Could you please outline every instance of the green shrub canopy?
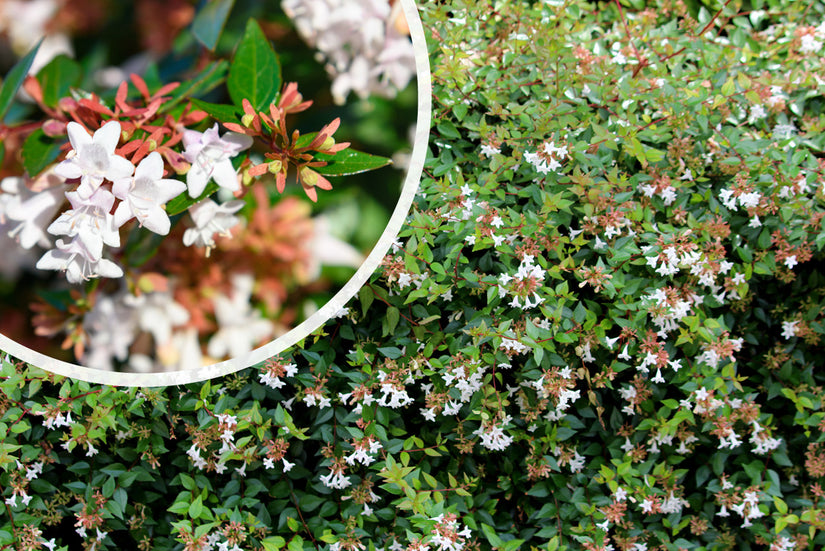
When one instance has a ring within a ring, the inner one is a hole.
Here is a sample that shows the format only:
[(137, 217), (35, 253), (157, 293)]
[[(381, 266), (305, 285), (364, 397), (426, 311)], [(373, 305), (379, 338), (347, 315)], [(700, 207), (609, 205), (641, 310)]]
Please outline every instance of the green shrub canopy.
[(65, 379), (7, 360), (2, 368), (2, 409), (0, 546), (24, 548), (117, 548), (164, 549), (499, 550), (822, 549), (825, 463), (822, 348), (825, 284), (821, 270), (823, 234), (823, 4), (819, 2), (665, 0), (649, 6), (640, 0), (590, 3), (579, 0), (456, 0), (420, 5), (433, 69), (434, 120), (425, 172), (414, 209), (390, 254), (344, 317), (331, 321), (287, 355), (229, 377), (178, 387), (127, 390)]

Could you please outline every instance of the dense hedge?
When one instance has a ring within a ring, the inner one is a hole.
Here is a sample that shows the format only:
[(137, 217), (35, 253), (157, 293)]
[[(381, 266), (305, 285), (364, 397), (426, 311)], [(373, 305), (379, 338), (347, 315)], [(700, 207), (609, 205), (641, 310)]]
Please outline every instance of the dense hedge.
[(121, 389), (52, 377), (33, 367), (4, 363), (0, 460), (4, 500), (0, 544), (35, 550), (43, 540), (70, 548), (211, 549), (625, 549), (817, 549), (825, 543), (822, 348), (825, 284), (822, 274), (823, 156), (822, 3), (773, 0), (626, 2), (455, 0), (449, 6), (421, 5), (433, 70), (434, 127), (417, 203), (394, 248), (343, 318), (333, 320), (284, 357), (232, 376), (184, 387)]

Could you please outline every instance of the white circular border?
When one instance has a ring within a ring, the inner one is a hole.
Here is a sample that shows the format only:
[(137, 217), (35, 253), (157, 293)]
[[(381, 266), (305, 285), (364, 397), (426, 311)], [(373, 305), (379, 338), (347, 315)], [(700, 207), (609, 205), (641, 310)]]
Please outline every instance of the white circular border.
[(30, 349), (0, 334), (0, 350), (29, 364), (60, 375), (100, 384), (135, 387), (148, 387), (178, 385), (201, 381), (230, 374), (262, 362), (282, 352), (303, 339), (326, 322), (346, 304), (359, 290), (379, 265), (399, 232), (407, 216), (419, 184), (426, 155), (431, 122), (431, 80), (428, 51), (422, 24), (414, 0), (401, 0), (410, 30), (415, 56), (418, 96), (418, 110), (414, 143), (409, 165), (400, 198), (383, 233), (367, 258), (348, 282), (324, 305), (306, 320), (284, 335), (246, 355), (234, 358), (197, 369), (181, 371), (152, 373), (136, 373), (114, 372), (93, 369), (55, 359)]

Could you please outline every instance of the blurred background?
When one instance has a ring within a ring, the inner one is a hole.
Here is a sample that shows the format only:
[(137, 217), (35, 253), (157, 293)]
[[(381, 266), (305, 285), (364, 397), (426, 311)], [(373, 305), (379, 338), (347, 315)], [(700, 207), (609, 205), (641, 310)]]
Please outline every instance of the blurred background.
[[(113, 98), (115, 87), (132, 73), (142, 75), (149, 85), (185, 81), (221, 59), (230, 59), (249, 18), (256, 19), (280, 57), (283, 83), (297, 82), (304, 98), (313, 100), (313, 107), (292, 117), (291, 126), (303, 132), (316, 131), (338, 116), (342, 125), (335, 135), (336, 142), (349, 141), (354, 149), (393, 159), (392, 165), (370, 172), (332, 179), (333, 191), (319, 193), (318, 203), (310, 203), (292, 176), (282, 197), (271, 187), (267, 188), (274, 203), (293, 196), (309, 207), (317, 230), (351, 245), (365, 257), (380, 237), (399, 198), (411, 145), (417, 108), (414, 61), (401, 5), (387, 0), (284, 0), (247, 0), (200, 2), (185, 0), (0, 0), (0, 70), (4, 74), (43, 37), (45, 37), (29, 74), (35, 75), (58, 55), (77, 60), (76, 90), (98, 93), (103, 99)], [(26, 346), (63, 360), (78, 361), (61, 344), (64, 337), (39, 338), (32, 331), (32, 303), (40, 302), (62, 309), (68, 319), (67, 305), (83, 296), (58, 284), (63, 275), (33, 270), (33, 264), (42, 253), (40, 249), (29, 258), (4, 255), (0, 278), (0, 332)], [(357, 267), (350, 259), (318, 258), (318, 277), (291, 292), (287, 325), (294, 326), (327, 301), (353, 275)], [(200, 10), (229, 8), (229, 14), (213, 51), (203, 47), (191, 30)], [(44, 118), (37, 107), (21, 95), (6, 120), (9, 125)], [(208, 102), (231, 103), (223, 83), (197, 97)], [(5, 159), (2, 176), (11, 176), (16, 169), (13, 160)], [(388, 14), (382, 37), (377, 26), (366, 24)], [(365, 88), (357, 72), (367, 67), (371, 89)], [(378, 44), (378, 52), (362, 52), (371, 42)], [(241, 212), (250, 217), (254, 202)], [(333, 254), (328, 241), (322, 247)]]

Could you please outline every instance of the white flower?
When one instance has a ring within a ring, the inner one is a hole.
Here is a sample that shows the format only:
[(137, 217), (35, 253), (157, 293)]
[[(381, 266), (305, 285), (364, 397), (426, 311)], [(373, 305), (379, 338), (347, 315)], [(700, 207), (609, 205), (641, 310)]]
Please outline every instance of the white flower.
[(68, 180), (80, 178), (80, 185), (76, 191), (81, 199), (87, 199), (96, 191), (104, 179), (114, 181), (131, 176), (134, 170), (132, 163), (123, 157), (116, 155), (114, 151), (120, 139), (121, 131), (120, 123), (116, 121), (110, 121), (95, 132), (93, 136), (89, 136), (84, 127), (75, 122), (68, 122), (67, 131), (73, 149), (64, 161), (55, 167), (55, 173)]
[(201, 347), (198, 338), (197, 330), (193, 327), (188, 327), (173, 332), (169, 343), (165, 346), (158, 350), (158, 355), (161, 362), (165, 368), (177, 370), (186, 370), (198, 368), (203, 365)]
[(501, 153), (500, 149), (486, 144), (482, 144), (480, 154), (485, 156), (490, 157), (495, 154), (499, 154)]
[(123, 296), (102, 294), (96, 299), (92, 309), (83, 317), (83, 329), (87, 336), (87, 342), (82, 360), (85, 366), (95, 369), (109, 370), (113, 368), (112, 359), (125, 360), (129, 352), (129, 348), (134, 340), (137, 327), (133, 309), (124, 303)]
[(100, 261), (104, 244), (114, 247), (120, 247), (120, 236), (110, 211), (114, 203), (114, 197), (107, 189), (99, 189), (92, 194), (85, 198), (77, 192), (69, 192), (65, 194), (73, 208), (61, 214), (48, 228), (48, 232), (54, 235), (66, 235), (81, 243), (83, 249), (89, 253), (89, 260)]
[(799, 51), (804, 54), (816, 53), (820, 50), (822, 46), (822, 42), (816, 40), (814, 36), (810, 34), (805, 34), (800, 39), (801, 43)]
[(788, 269), (793, 269), (798, 263), (796, 255), (791, 255), (787, 257), (786, 257), (784, 261), (784, 263)]
[[(46, 232), (45, 228), (64, 200), (64, 190), (54, 184), (51, 180), (56, 179), (52, 170), (35, 181), (32, 190), (26, 186), (22, 178), (14, 177), (7, 177), (0, 182), (0, 187), (4, 193), (0, 197), (0, 221), (4, 218), (18, 223), (9, 229), (8, 236), (18, 240), (23, 249), (30, 249), (36, 245), (43, 247), (51, 247), (51, 241)], [(46, 185), (45, 189), (38, 189), (40, 184)]]
[(784, 320), (782, 323), (782, 338), (789, 339), (795, 336), (797, 331), (796, 327), (800, 321), (793, 321), (789, 322)]
[(393, 97), (397, 91), (404, 88), (415, 73), (415, 58), (411, 40), (404, 29), (406, 25), (399, 1), (392, 9), (386, 0), (364, 0), (350, 1), (330, 0), (282, 0), (282, 9), (294, 22), (296, 28), (304, 40), (317, 49), (333, 82), (331, 92), (336, 103), (343, 104), (350, 91), (354, 91), (360, 98), (366, 98), (369, 94), (376, 93), (386, 97)]
[(172, 336), (172, 329), (182, 325), (188, 321), (190, 315), (188, 310), (173, 300), (171, 292), (154, 292), (144, 293), (139, 296), (127, 295), (123, 301), (134, 309), (138, 325), (141, 330), (152, 334), (156, 345), (160, 346), (169, 342)]
[(228, 132), (221, 138), (218, 133), (218, 123), (203, 133), (191, 130), (185, 130), (182, 137), (185, 150), (182, 155), (192, 165), (187, 175), (187, 184), (190, 197), (196, 198), (202, 194), (208, 181), (212, 179), (221, 187), (235, 192), (240, 189), (236, 171), (231, 162), (231, 158), (235, 157), (239, 152), (248, 148), (252, 145), (253, 139), (249, 136), (232, 132)]
[(59, 0), (4, 0), (0, 5), (0, 30), (7, 34), (12, 48), (15, 54), (22, 56), (32, 49), (42, 37), (42, 42), (28, 71), (28, 75), (36, 75), (49, 62), (60, 54), (73, 55), (73, 51), (70, 39), (65, 33), (57, 32), (53, 23), (60, 8)]
[(204, 246), (210, 249), (215, 247), (214, 234), (229, 237), (229, 230), (237, 224), (240, 219), (233, 214), (243, 207), (244, 203), (238, 200), (219, 205), (207, 198), (189, 208), (189, 213), (196, 227), (187, 229), (183, 236), (183, 242), (185, 246)]
[(137, 167), (134, 176), (118, 180), (114, 184), (112, 190), (115, 196), (122, 200), (114, 213), (114, 224), (119, 227), (133, 218), (137, 218), (140, 225), (159, 235), (168, 235), (170, 228), (170, 221), (163, 207), (166, 202), (179, 195), (186, 189), (186, 185), (182, 182), (172, 179), (163, 179), (163, 161), (158, 151), (153, 151)]
[(218, 358), (226, 356), (237, 357), (250, 352), (256, 344), (272, 334), (273, 326), (271, 322), (262, 318), (260, 312), (252, 308), (249, 301), (254, 283), (253, 277), (248, 274), (237, 274), (232, 277), (233, 289), (233, 294), (231, 299), (221, 294), (216, 295), (213, 300), (219, 329), (208, 343), (208, 354), (214, 358)]
[(98, 277), (116, 278), (124, 276), (122, 269), (113, 262), (104, 258), (95, 259), (79, 240), (74, 240), (68, 243), (58, 240), (56, 244), (56, 248), (49, 251), (43, 255), (36, 265), (37, 269), (65, 271), (68, 282), (74, 284)]
[(309, 250), (311, 251), (310, 264), (307, 270), (309, 280), (316, 280), (320, 274), (321, 265), (330, 266), (343, 266), (357, 268), (363, 263), (364, 257), (355, 247), (335, 236), (333, 225), (327, 216), (320, 215), (312, 218), (313, 226), (312, 238), (309, 245)]

